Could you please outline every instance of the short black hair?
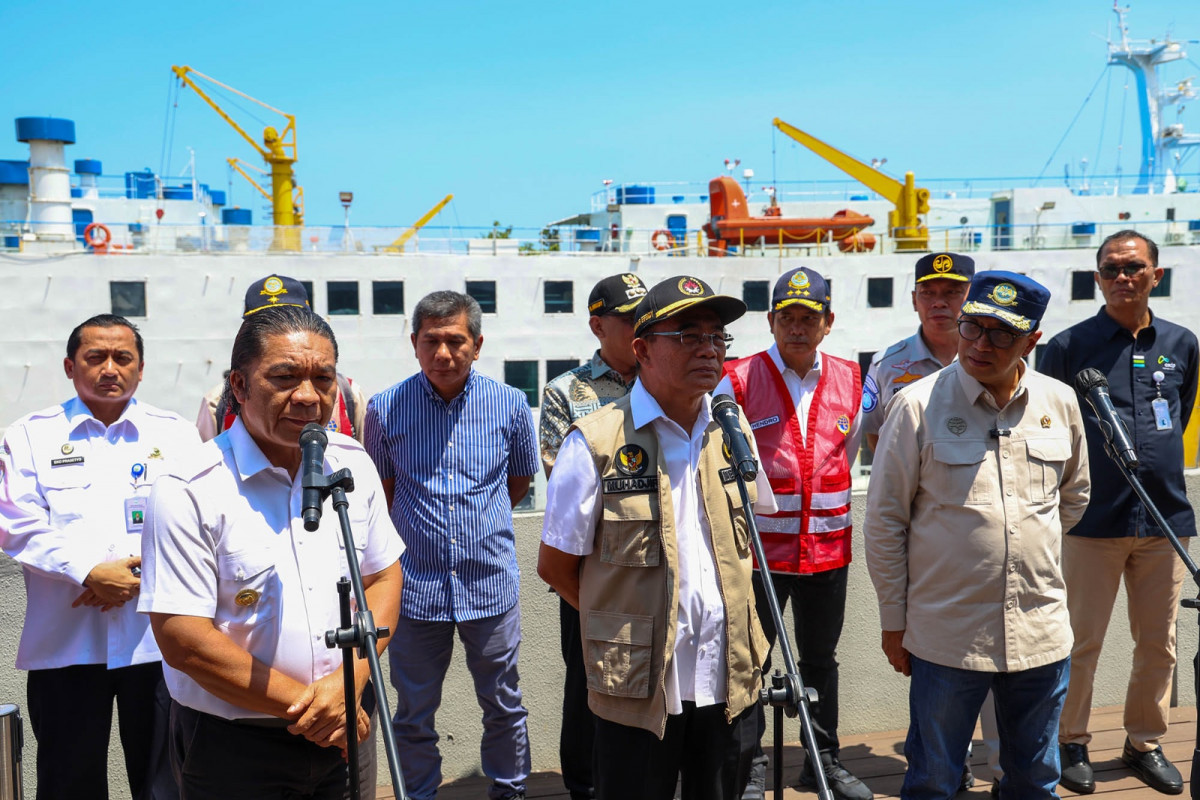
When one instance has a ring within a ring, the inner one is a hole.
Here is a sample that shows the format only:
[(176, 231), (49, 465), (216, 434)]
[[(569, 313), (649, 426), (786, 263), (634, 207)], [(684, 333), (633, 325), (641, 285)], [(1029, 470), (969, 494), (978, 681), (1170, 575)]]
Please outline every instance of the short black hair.
[(473, 339), (477, 339), (481, 335), (482, 323), (482, 312), (479, 303), (469, 295), (448, 290), (432, 292), (420, 300), (414, 310), (412, 320), (413, 334), (419, 334), (424, 321), (431, 319), (437, 320), (454, 318), (461, 314), (466, 314), (468, 331)]
[(232, 372), (238, 372), (246, 377), (245, 370), (250, 364), (263, 355), (267, 338), (274, 336), (310, 332), (327, 339), (332, 345), (336, 364), (338, 347), (334, 333), (326, 321), (308, 308), (290, 305), (281, 305), (263, 309), (244, 318), (235, 339), (231, 355), (230, 371), (226, 372), (223, 403), (234, 414), (240, 413), (240, 406), (232, 390), (229, 378)]
[(1096, 258), (1097, 268), (1099, 268), (1103, 251), (1108, 244), (1116, 240), (1131, 238), (1136, 238), (1141, 240), (1146, 243), (1149, 253), (1152, 267), (1157, 269), (1159, 260), (1158, 246), (1155, 242), (1145, 235), (1137, 231), (1130, 229), (1126, 229), (1117, 232), (1105, 238), (1099, 247), (1096, 252)]
[(84, 321), (74, 328), (68, 339), (66, 347), (66, 354), (68, 359), (74, 360), (77, 352), (82, 343), (82, 334), (84, 329), (90, 327), (109, 328), (123, 326), (131, 330), (134, 334), (139, 361), (144, 361), (144, 342), (139, 330), (136, 326), (123, 316), (112, 314), (98, 314)]

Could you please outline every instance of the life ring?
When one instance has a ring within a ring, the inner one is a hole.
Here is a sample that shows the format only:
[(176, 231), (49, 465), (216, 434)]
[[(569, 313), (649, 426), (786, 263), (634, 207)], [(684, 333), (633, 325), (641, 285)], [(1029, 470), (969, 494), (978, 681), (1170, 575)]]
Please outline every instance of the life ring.
[[(84, 231), (84, 240), (87, 245), (97, 250), (105, 250), (113, 239), (110, 231), (104, 224), (94, 222), (87, 225)], [(103, 234), (100, 236), (93, 235), (97, 233)]]
[(675, 240), (671, 232), (665, 229), (659, 229), (652, 234), (651, 244), (656, 250), (663, 251), (674, 248), (675, 244)]

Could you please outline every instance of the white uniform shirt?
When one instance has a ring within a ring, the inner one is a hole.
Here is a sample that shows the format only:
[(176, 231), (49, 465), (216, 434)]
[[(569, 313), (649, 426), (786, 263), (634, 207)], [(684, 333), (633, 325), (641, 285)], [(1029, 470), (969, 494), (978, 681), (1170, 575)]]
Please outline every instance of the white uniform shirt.
[[(115, 668), (158, 661), (161, 657), (146, 619), (136, 613), (136, 600), (105, 612), (93, 607), (71, 607), (90, 571), (98, 564), (141, 554), (141, 523), (126, 519), (128, 499), (149, 497), (151, 484), (167, 467), (201, 444), (194, 427), (177, 415), (131, 399), (119, 419), (106, 428), (78, 397), (27, 416), (7, 428), (0, 460), (0, 547), (23, 566), (28, 603), (16, 663), (18, 669), (47, 669), (86, 664), (102, 664)], [(134, 479), (134, 465), (141, 465), (140, 475)]]
[[(697, 472), (704, 432), (712, 418), (707, 395), (690, 434), (665, 415), (660, 406), (638, 380), (631, 392), (631, 411), (635, 428), (653, 425), (670, 480), (679, 558), (679, 598), (673, 657), (668, 667), (665, 686), (669, 714), (682, 714), (682, 701), (691, 701), (702, 707), (725, 701), (725, 618), (717, 577), (709, 521), (703, 512)], [(600, 478), (582, 433), (574, 429), (564, 440), (549, 482), (542, 542), (568, 554), (586, 556), (592, 552), (598, 518), (602, 507)], [(760, 471), (756, 480), (759, 498), (757, 513), (772, 513), (777, 510), (764, 472)]]
[[(819, 350), (815, 353), (813, 365), (803, 378), (784, 363), (777, 344), (772, 344), (766, 352), (780, 373), (789, 392), (791, 399), (797, 410), (797, 418), (803, 438), (807, 441), (807, 426), (811, 405), (822, 373), (822, 355)], [(853, 465), (861, 442), (862, 424), (862, 413), (855, 415), (846, 438), (847, 464)], [(734, 397), (731, 380), (725, 375), (713, 392), (714, 397), (724, 393)]]
[[(336, 581), (349, 574), (337, 515), (327, 498), (319, 530), (309, 533), (303, 529), (301, 471), (292, 479), (284, 469), (272, 466), (238, 419), (229, 430), (203, 446), (188, 465), (176, 468), (157, 483), (152, 491), (143, 556), (143, 587), (138, 611), (212, 618), (215, 627), (256, 658), (306, 685), (336, 670), (342, 661), (342, 651), (325, 647), (325, 632), (340, 626)], [(395, 563), (405, 548), (390, 520), (379, 476), (362, 446), (348, 436), (330, 432), (325, 457), (326, 473), (349, 467), (355, 480), (355, 490), (348, 494), (350, 519), (362, 575), (369, 576)], [(173, 699), (191, 708), (225, 718), (271, 717), (238, 707), (212, 695), (187, 675), (164, 664), (165, 679)]]

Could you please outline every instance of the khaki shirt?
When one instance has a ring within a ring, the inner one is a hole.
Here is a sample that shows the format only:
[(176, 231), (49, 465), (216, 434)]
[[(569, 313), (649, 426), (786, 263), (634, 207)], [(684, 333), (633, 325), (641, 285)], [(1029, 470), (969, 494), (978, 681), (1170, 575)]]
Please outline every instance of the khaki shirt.
[(885, 351), (878, 353), (873, 357), (863, 384), (862, 431), (864, 435), (878, 435), (884, 419), (886, 406), (893, 396), (908, 385), (943, 368), (942, 363), (930, 351), (919, 330), (913, 335), (894, 344)]
[(998, 409), (990, 394), (956, 362), (930, 379), (899, 393), (890, 403), (880, 437), (869, 488), (864, 531), (867, 564), (878, 596), (882, 629), (905, 631), (904, 647), (915, 656), (939, 665), (982, 671), (1019, 671), (1066, 659), (1073, 643), (1061, 566), (1061, 536), (1079, 520), (1087, 506), (1090, 488), (1086, 440), (1075, 392), (1066, 385), (1025, 368), (1015, 395), (1003, 409)]

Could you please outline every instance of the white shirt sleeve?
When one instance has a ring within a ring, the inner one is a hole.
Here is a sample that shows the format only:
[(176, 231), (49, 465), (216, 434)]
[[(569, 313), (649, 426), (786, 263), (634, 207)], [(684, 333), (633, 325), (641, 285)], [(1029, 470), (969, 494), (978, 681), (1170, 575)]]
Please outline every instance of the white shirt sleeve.
[(544, 544), (568, 554), (586, 556), (592, 552), (597, 520), (602, 509), (600, 478), (585, 439), (577, 429), (568, 434), (560, 448), (547, 488), (547, 499), (542, 538)]
[(197, 506), (185, 482), (175, 476), (167, 475), (158, 479), (152, 489), (142, 540), (142, 586), (137, 611), (184, 615), (212, 619), (217, 614), (218, 580), (215, 545), (200, 522)]

